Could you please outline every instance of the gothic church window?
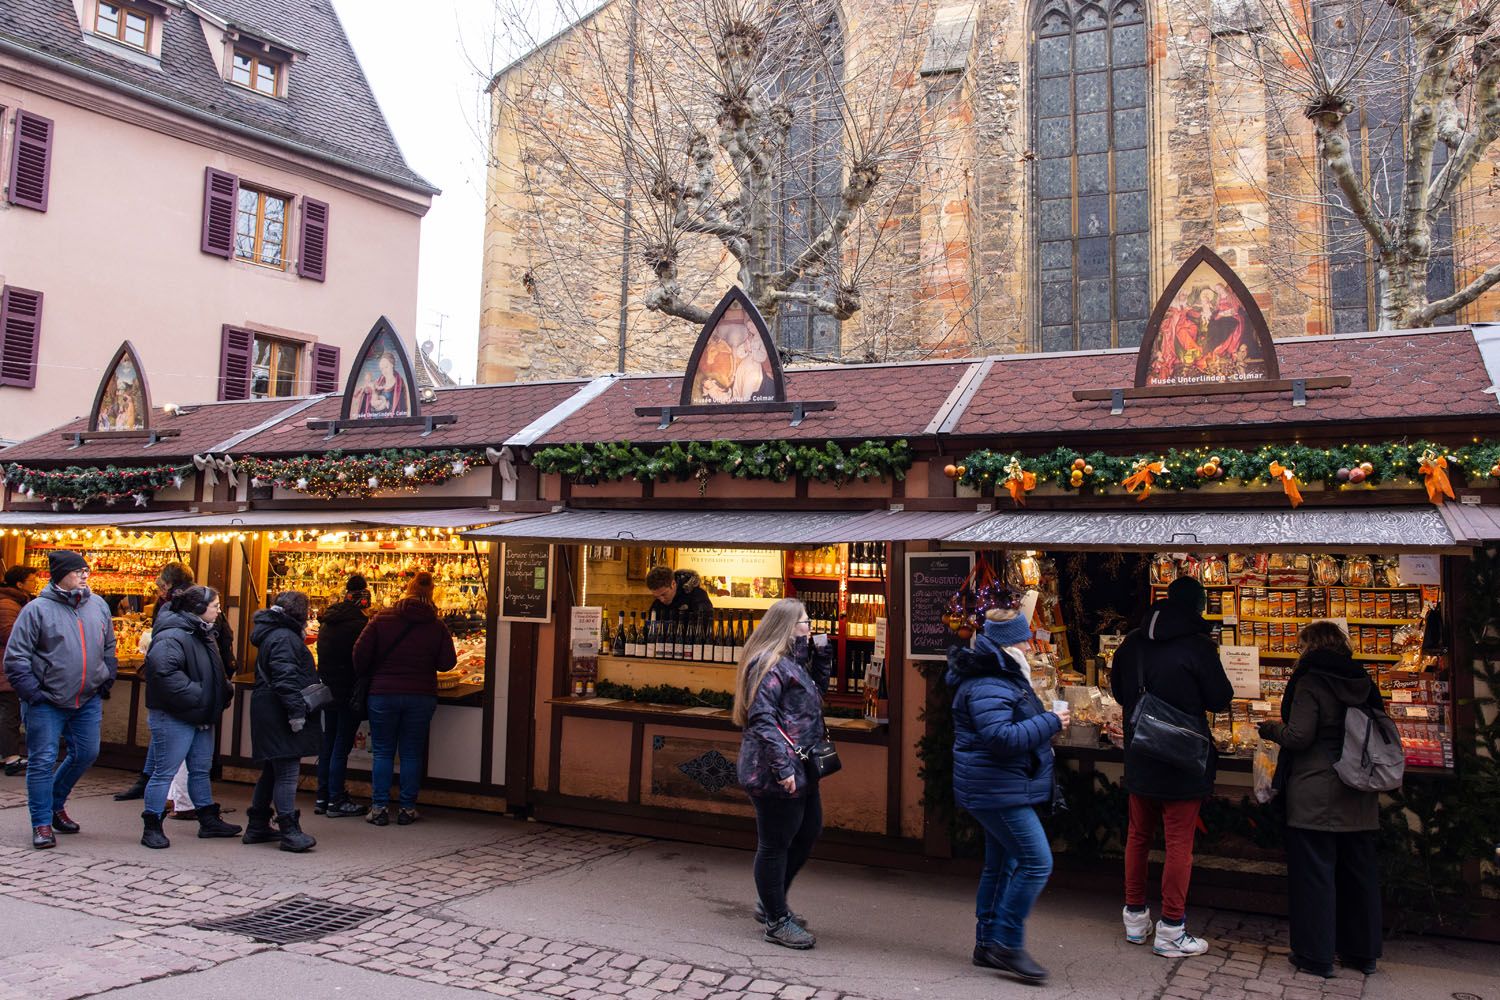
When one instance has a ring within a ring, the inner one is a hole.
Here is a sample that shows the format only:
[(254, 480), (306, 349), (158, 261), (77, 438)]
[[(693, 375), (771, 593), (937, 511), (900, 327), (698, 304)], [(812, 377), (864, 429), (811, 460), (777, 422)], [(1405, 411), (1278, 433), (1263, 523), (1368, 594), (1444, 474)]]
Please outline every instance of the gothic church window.
[(1147, 147), (1148, 103), (1145, 20), (1142, 0), (1039, 0), (1032, 21), (1032, 149), (1034, 153), (1035, 242), (1038, 248), (1037, 313), (1040, 323), (1039, 348), (1045, 351), (1088, 350), (1139, 345), (1149, 312), (1149, 244)]

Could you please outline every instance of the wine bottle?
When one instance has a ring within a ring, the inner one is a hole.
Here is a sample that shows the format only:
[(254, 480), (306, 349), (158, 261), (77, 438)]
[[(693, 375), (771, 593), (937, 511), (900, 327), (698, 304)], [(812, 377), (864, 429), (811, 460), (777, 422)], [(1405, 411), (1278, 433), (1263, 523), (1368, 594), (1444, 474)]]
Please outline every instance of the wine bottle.
[(659, 658), (659, 650), (658, 617), (653, 610), (649, 615), (646, 625), (646, 658)]
[(707, 626), (705, 615), (698, 615), (694, 620), (692, 635), (693, 639), (692, 659), (698, 662), (704, 662), (708, 660), (706, 649), (707, 642), (706, 637)]
[(733, 656), (732, 643), (728, 638), (725, 631), (725, 625), (722, 615), (717, 615), (715, 622), (714, 640), (715, 646), (715, 662), (722, 664), (728, 664), (733, 662)]
[(626, 653), (626, 632), (624, 611), (622, 610), (618, 613), (618, 617), (613, 637), (612, 651), (615, 656), (625, 657)]

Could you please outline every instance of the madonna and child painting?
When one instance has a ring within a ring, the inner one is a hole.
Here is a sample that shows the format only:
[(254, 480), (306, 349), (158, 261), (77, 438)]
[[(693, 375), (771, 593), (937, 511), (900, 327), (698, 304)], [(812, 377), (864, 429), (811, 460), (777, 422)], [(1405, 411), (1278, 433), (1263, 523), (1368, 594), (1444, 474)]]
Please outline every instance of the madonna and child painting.
[(1151, 350), (1147, 385), (1256, 380), (1268, 377), (1269, 367), (1259, 338), (1255, 334), (1244, 303), (1215, 268), (1207, 263), (1200, 263), (1180, 286), (1162, 318), (1160, 331)]

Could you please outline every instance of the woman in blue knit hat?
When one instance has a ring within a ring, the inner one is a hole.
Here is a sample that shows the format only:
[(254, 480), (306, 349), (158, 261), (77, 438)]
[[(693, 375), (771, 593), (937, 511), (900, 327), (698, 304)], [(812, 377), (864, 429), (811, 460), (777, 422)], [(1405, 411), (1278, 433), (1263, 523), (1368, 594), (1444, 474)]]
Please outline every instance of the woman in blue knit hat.
[(1019, 602), (1009, 598), (990, 611), (973, 648), (949, 649), (947, 682), (953, 693), (952, 707), (954, 727), (953, 780), (957, 804), (973, 816), (985, 832), (985, 856), (976, 901), (976, 940), (972, 963), (1005, 971), (1026, 982), (1044, 982), (1049, 973), (1024, 950), (1025, 921), (1052, 871), (1052, 854), (1035, 807), (1051, 804), (1054, 793), (1052, 738), (1068, 724), (1068, 713), (1047, 711), (1030, 686), (1025, 663), (1010, 647), (1024, 646), (1032, 640), (1029, 622), (1018, 610)]

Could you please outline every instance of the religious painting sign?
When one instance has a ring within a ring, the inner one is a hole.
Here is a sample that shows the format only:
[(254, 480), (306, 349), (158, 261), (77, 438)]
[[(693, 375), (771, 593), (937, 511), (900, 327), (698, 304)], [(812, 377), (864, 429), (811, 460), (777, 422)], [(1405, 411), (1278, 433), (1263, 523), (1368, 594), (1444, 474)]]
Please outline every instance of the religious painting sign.
[(1267, 324), (1256, 302), (1234, 271), (1212, 250), (1201, 246), (1180, 268), (1155, 305), (1138, 357), (1135, 386), (1182, 386), (1274, 380), (1280, 378), (1277, 359)]
[(143, 368), (132, 344), (127, 340), (120, 347), (107, 367), (96, 393), (89, 424), (89, 432), (135, 432), (148, 430), (150, 416), (149, 396)]
[(736, 286), (725, 295), (703, 326), (688, 365), (682, 393), (681, 405), (746, 404), (785, 401), (786, 396), (780, 360), (762, 316), (745, 293)]
[(383, 316), (372, 329), (355, 360), (345, 396), (345, 417), (355, 419), (375, 419), (408, 418), (416, 415), (415, 377), (403, 344), (387, 320)]

